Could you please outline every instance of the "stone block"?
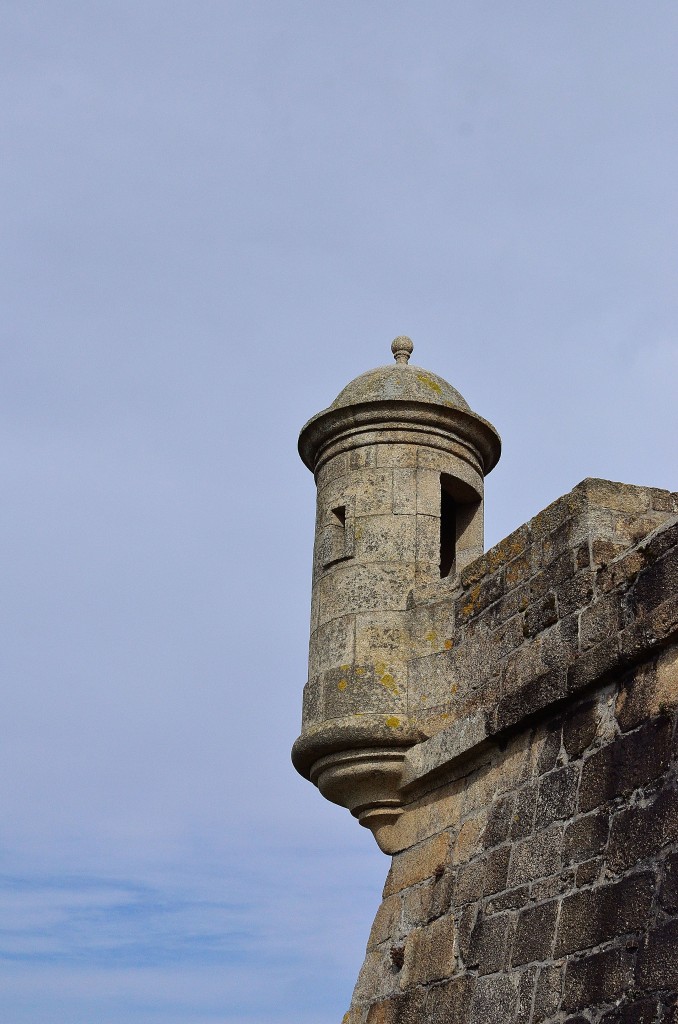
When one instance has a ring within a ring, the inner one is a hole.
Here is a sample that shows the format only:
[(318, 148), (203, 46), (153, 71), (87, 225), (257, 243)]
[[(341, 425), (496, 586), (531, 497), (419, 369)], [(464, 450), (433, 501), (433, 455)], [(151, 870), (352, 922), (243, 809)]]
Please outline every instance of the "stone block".
[(407, 515), (377, 515), (373, 516), (363, 516), (355, 526), (355, 558), (363, 563), (379, 562), (412, 563), (416, 561), (416, 517)]
[(566, 968), (564, 991), (561, 1008), (567, 1012), (611, 1002), (619, 998), (628, 990), (633, 980), (634, 951), (624, 948), (617, 948), (593, 954), (584, 958), (568, 961)]
[(441, 490), (440, 473), (430, 469), (419, 468), (416, 472), (417, 484), (417, 514), (434, 517), (440, 520), (441, 498)]
[(565, 618), (587, 606), (591, 603), (596, 589), (596, 581), (593, 572), (581, 571), (576, 576), (564, 578), (558, 585), (558, 605), (561, 618)]
[(558, 957), (598, 945), (629, 932), (639, 931), (646, 926), (653, 898), (655, 878), (651, 872), (630, 876), (618, 882), (594, 888), (565, 898), (562, 904), (554, 955)]
[(571, 891), (574, 885), (575, 871), (571, 868), (567, 868), (556, 874), (538, 880), (532, 883), (530, 891), (532, 901), (540, 902), (553, 899)]
[(652, 998), (623, 1003), (601, 1017), (601, 1024), (653, 1024), (662, 1019), (667, 1020), (661, 1016), (662, 1008), (657, 998)]
[(354, 1003), (378, 1001), (385, 999), (398, 991), (398, 977), (394, 969), (388, 948), (382, 947), (376, 947), (366, 954), (354, 991), (353, 998)]
[(367, 666), (376, 666), (375, 671), (383, 676), (392, 665), (402, 666), (401, 675), (405, 678), (405, 664), (410, 646), (409, 633), (403, 615), (397, 612), (392, 613), (374, 611), (355, 616), (355, 659), (358, 665)]
[(540, 1024), (556, 1014), (561, 1001), (564, 970), (563, 965), (558, 964), (540, 968), (535, 991), (532, 1024)]
[(470, 621), (503, 596), (504, 588), (503, 571), (499, 571), (486, 578), (480, 583), (473, 586), (457, 599), (455, 610), (457, 621), (462, 623)]
[(678, 548), (673, 548), (664, 556), (639, 574), (633, 593), (633, 608), (636, 615), (642, 616), (646, 615), (663, 602), (675, 596), (678, 591)]
[(507, 913), (488, 917), (482, 916), (478, 919), (472, 932), (466, 959), (466, 965), (467, 969), (477, 970), (479, 975), (486, 975), (501, 970), (504, 964), (507, 941), (512, 918)]
[(595, 738), (597, 730), (599, 714), (597, 701), (592, 701), (578, 707), (575, 711), (566, 715), (563, 722), (563, 743), (569, 759), (578, 758), (591, 744)]
[(417, 1020), (417, 1024), (425, 1021), (428, 1024), (449, 1024), (453, 1021), (464, 1021), (468, 1020), (473, 993), (474, 979), (462, 976), (442, 983), (423, 991), (427, 994), (423, 1013)]
[(399, 892), (384, 899), (377, 910), (368, 941), (367, 947), (368, 951), (374, 947), (388, 941), (391, 941), (399, 935), (402, 915), (402, 896)]
[(520, 734), (502, 743), (502, 756), (498, 764), (497, 793), (501, 794), (515, 789), (531, 779), (533, 767), (532, 750), (529, 741), (529, 737), (524, 734)]
[(349, 456), (347, 452), (336, 455), (323, 464), (317, 472), (315, 479), (317, 490), (320, 491), (330, 481), (347, 475), (349, 468)]
[(529, 1024), (532, 1019), (532, 1014), (538, 969), (535, 965), (522, 971), (518, 975), (517, 987), (518, 989), (518, 998), (515, 1010), (515, 1015), (512, 1024)]
[(378, 446), (374, 444), (363, 444), (353, 448), (348, 454), (348, 466), (352, 471), (376, 467)]
[(408, 668), (408, 692), (410, 713), (416, 716), (424, 714), (431, 708), (442, 706), (448, 708), (454, 707), (454, 700), (459, 690), (459, 675), (455, 668), (455, 662), (451, 652), (442, 652), (431, 656), (410, 660)]
[(584, 651), (599, 644), (618, 632), (623, 626), (622, 616), (621, 595), (613, 592), (585, 608), (581, 612), (579, 637), (581, 650)]
[(513, 814), (514, 800), (514, 795), (510, 794), (501, 797), (492, 803), (488, 810), (487, 824), (483, 836), (483, 844), (485, 849), (489, 849), (502, 843), (508, 838), (510, 832)]
[(616, 715), (622, 731), (632, 729), (643, 722), (662, 713), (670, 713), (678, 704), (678, 645), (673, 645), (668, 649), (662, 652), (654, 663), (641, 666), (628, 678), (619, 694), (616, 707)]
[(601, 854), (607, 843), (610, 829), (609, 812), (605, 809), (578, 818), (566, 826), (563, 853), (564, 864), (581, 863)]
[[(420, 1024), (422, 1018), (425, 993), (421, 991), (415, 990), (409, 993), (396, 995), (388, 999), (374, 1003), (368, 1008), (365, 1024)], [(351, 1019), (350, 1024), (354, 1024)]]
[(512, 849), (508, 880), (509, 885), (513, 887), (553, 874), (557, 874), (561, 869), (561, 856), (563, 833), (562, 827), (552, 827), (514, 845)]
[(443, 832), (401, 853), (394, 856), (384, 890), (384, 897), (416, 884), (433, 875), (437, 869), (444, 869), (449, 857), (450, 847), (450, 833)]
[(483, 857), (461, 866), (458, 871), (455, 892), (455, 900), (461, 904), (473, 901), (500, 891), (505, 888), (510, 854), (510, 848), (506, 846), (497, 849)]
[(373, 667), (357, 666), (339, 667), (320, 674), (323, 691), (323, 711), (325, 719), (340, 718), (355, 714), (393, 714), (404, 715), (406, 708), (406, 689), (401, 678), (391, 673), (379, 674)]
[(507, 910), (520, 910), (531, 901), (530, 889), (529, 885), (523, 885), (493, 896), (486, 904), (486, 910), (488, 914), (500, 913)]
[(456, 863), (462, 864), (483, 852), (482, 838), (487, 821), (487, 811), (484, 810), (469, 818), (461, 826), (457, 835), (454, 854)]
[(678, 853), (674, 853), (666, 858), (663, 868), (663, 877), (659, 894), (659, 900), (662, 907), (666, 913), (674, 915), (678, 914)]
[(474, 996), (467, 1024), (503, 1024), (514, 1019), (518, 999), (517, 980), (513, 975), (496, 974), (480, 978), (476, 982)]
[(304, 688), (303, 694), (302, 715), (302, 724), (307, 725), (321, 721), (323, 716), (322, 691), (322, 682), (319, 677), (315, 676), (310, 678)]
[(584, 762), (579, 797), (580, 810), (585, 811), (590, 810), (624, 793), (628, 793), (651, 782), (666, 770), (670, 759), (671, 723), (668, 718), (661, 717), (653, 720), (632, 733), (625, 734), (592, 755)]
[(585, 886), (591, 885), (600, 879), (601, 869), (604, 863), (603, 858), (599, 857), (584, 862), (576, 868), (575, 881), (577, 888), (581, 888)]
[(675, 952), (678, 948), (678, 918), (665, 923), (651, 931), (639, 952), (636, 973), (636, 982), (639, 988), (646, 991), (660, 989), (678, 990), (678, 956)]
[(393, 480), (392, 471), (388, 470), (365, 469), (356, 480), (354, 506), (356, 517), (391, 514), (393, 510)]
[(533, 782), (519, 789), (515, 796), (515, 800), (510, 830), (510, 839), (517, 840), (531, 834), (534, 828), (534, 820), (537, 802), (538, 782)]
[(595, 478), (589, 478), (584, 482), (587, 499), (591, 505), (595, 505), (607, 509), (630, 513), (643, 513), (652, 507), (652, 489), (640, 486), (626, 484)]
[(555, 593), (549, 592), (528, 608), (524, 617), (524, 636), (533, 637), (558, 621), (557, 599)]
[(670, 844), (678, 841), (678, 792), (673, 786), (669, 786), (640, 803), (624, 808), (613, 816), (607, 858), (610, 870), (619, 873), (646, 859), (654, 856), (657, 852)]
[(555, 900), (522, 910), (518, 919), (511, 957), (511, 965), (514, 967), (536, 961), (543, 961), (549, 959), (553, 945), (559, 902)]
[(565, 667), (552, 668), (542, 674), (527, 679), (519, 688), (502, 696), (496, 706), (494, 720), (497, 731), (514, 726), (528, 716), (537, 712), (564, 698), (568, 682)]
[(651, 502), (653, 509), (670, 513), (678, 513), (678, 493), (656, 488), (650, 488)]
[(494, 603), (488, 613), (492, 625), (496, 626), (514, 616), (519, 615), (526, 611), (530, 604), (529, 593), (529, 588), (527, 584), (522, 584), (507, 592)]
[(410, 640), (413, 657), (422, 657), (451, 650), (455, 643), (455, 632), (454, 609), (453, 605), (448, 599), (419, 607), (412, 608), (408, 614), (408, 622), (410, 634)]
[(577, 767), (571, 764), (542, 776), (539, 786), (535, 819), (535, 828), (542, 829), (558, 820), (569, 818), (574, 814), (577, 800), (577, 788), (579, 780), (579, 773)]
[(416, 519), (416, 562), (421, 563), (429, 563), (435, 566), (440, 566), (440, 519), (432, 516), (417, 514)]
[(404, 964), (400, 977), (400, 985), (403, 990), (434, 981), (448, 978), (455, 972), (455, 927), (452, 915), (447, 915), (430, 922), (425, 928), (415, 928), (407, 936), (405, 946)]
[(355, 652), (354, 638), (355, 632), (355, 615), (339, 616), (320, 625), (313, 638), (310, 650), (309, 672), (314, 675), (323, 671), (343, 665), (349, 666), (353, 664)]
[(376, 462), (377, 468), (416, 468), (417, 460), (417, 446), (410, 444), (398, 444), (380, 443), (376, 448)]
[(577, 693), (594, 682), (603, 681), (620, 665), (619, 640), (616, 635), (604, 640), (579, 656), (567, 669), (567, 691), (571, 694)]
[(412, 469), (393, 469), (393, 512), (397, 515), (416, 515), (417, 507), (417, 488), (416, 471)]
[[(666, 525), (664, 529), (647, 538), (639, 547), (639, 551), (642, 555), (644, 560), (644, 564), (650, 564), (678, 545), (678, 522), (674, 522)], [(673, 501), (677, 499), (673, 494)]]
[(363, 611), (405, 610), (408, 594), (414, 582), (414, 568), (406, 564), (378, 564), (364, 565), (349, 563), (341, 563), (319, 580), (318, 587), (320, 594), (320, 624), (329, 619)]
[(550, 721), (543, 727), (537, 730), (532, 740), (532, 745), (536, 755), (536, 772), (540, 775), (545, 775), (552, 772), (560, 760), (562, 737), (562, 721), (559, 716)]

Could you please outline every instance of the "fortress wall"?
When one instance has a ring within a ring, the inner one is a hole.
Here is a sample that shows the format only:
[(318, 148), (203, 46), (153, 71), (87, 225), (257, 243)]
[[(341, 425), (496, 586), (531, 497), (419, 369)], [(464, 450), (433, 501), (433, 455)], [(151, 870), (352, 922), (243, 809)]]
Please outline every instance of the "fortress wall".
[[(589, 684), (606, 671), (636, 657), (639, 640), (635, 633), (665, 628), (653, 618), (656, 608), (669, 598), (678, 599), (677, 580), (659, 578), (664, 573), (666, 552), (678, 540), (678, 495), (665, 491), (588, 478), (463, 570), (458, 578), (417, 591), (410, 613), (412, 655), (408, 664), (408, 714), (425, 722), (428, 733), (444, 728), (450, 744), (450, 727), (483, 729), (488, 735), (519, 722), (526, 715)], [(636, 591), (633, 585), (642, 569), (645, 583)], [(428, 748), (422, 748), (417, 756), (426, 758)]]
[(408, 752), (403, 773), (404, 810), (393, 829), (394, 855), (346, 1024), (556, 1024), (678, 1024), (678, 530), (675, 494), (588, 480), (461, 573), (460, 580), (419, 594), (411, 611), (415, 661), (411, 663), (410, 694), (418, 677), (429, 699), (415, 709), (434, 735)]

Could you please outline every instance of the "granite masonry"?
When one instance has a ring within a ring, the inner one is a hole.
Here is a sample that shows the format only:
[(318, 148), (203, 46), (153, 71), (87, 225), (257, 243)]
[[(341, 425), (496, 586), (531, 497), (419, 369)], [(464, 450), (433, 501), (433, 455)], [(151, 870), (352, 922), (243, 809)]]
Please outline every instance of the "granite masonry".
[(408, 363), (413, 344), (400, 337), (392, 345), (396, 363), (360, 376), (301, 430), (300, 451), (318, 483), (309, 677), (305, 690), (302, 732), (293, 749), (293, 763), (327, 798), (348, 807), (393, 859), (345, 1024), (598, 1024), (678, 1024), (678, 493), (588, 478), (486, 553), (483, 549), (483, 480), (500, 456), (499, 434), (444, 379)]

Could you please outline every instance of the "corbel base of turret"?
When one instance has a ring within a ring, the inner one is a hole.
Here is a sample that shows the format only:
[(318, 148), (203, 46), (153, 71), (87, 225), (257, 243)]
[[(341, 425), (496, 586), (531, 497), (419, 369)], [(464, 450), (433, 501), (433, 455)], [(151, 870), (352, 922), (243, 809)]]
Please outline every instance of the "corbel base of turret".
[(333, 753), (319, 759), (312, 765), (309, 774), (311, 780), (326, 799), (348, 808), (363, 826), (371, 830), (381, 850), (385, 853), (396, 852), (395, 848), (391, 849), (389, 838), (402, 809), (400, 786), (406, 749), (402, 748), (383, 749), (373, 748), (364, 748)]

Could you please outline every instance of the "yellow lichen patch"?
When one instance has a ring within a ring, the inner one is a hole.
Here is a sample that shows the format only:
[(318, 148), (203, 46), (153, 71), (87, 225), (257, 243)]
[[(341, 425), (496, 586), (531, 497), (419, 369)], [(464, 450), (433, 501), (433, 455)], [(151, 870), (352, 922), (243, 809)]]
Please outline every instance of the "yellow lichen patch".
[(376, 673), (380, 676), (384, 674), (387, 670), (387, 665), (383, 662), (379, 662), (375, 663), (375, 669)]
[(435, 631), (431, 630), (425, 635), (425, 640), (431, 644), (435, 644), (437, 639), (437, 635)]
[(389, 673), (385, 673), (379, 677), (380, 683), (387, 689), (395, 695), (399, 694), (398, 687), (393, 676)]
[(356, 675), (364, 675), (366, 671), (364, 667), (360, 666), (355, 668), (355, 671)]
[(524, 550), (520, 540), (507, 538), (503, 540), (487, 553), (488, 562), (491, 572), (504, 563), (517, 556)]
[(338, 681), (337, 685), (337, 689), (340, 691), (344, 691), (347, 687), (348, 686), (348, 682), (347, 680), (342, 678)]
[(340, 666), (340, 671), (343, 673), (348, 673), (350, 669), (350, 665), (346, 664)]
[(450, 687), (450, 691), (453, 695), (457, 693), (459, 688), (457, 683), (452, 683)]
[(437, 394), (441, 394), (442, 390), (440, 385), (431, 375), (424, 373), (420, 373), (416, 375), (418, 380)]
[(454, 642), (450, 639), (446, 639), (444, 643), (444, 646), (445, 650), (450, 650), (453, 646)]
[(462, 609), (462, 613), (465, 615), (475, 610), (476, 603), (480, 595), (480, 585), (474, 585), (469, 592), (467, 600)]
[(390, 728), (397, 728), (400, 724), (400, 719), (394, 716), (390, 716), (392, 717), (387, 718), (385, 722), (386, 726)]

